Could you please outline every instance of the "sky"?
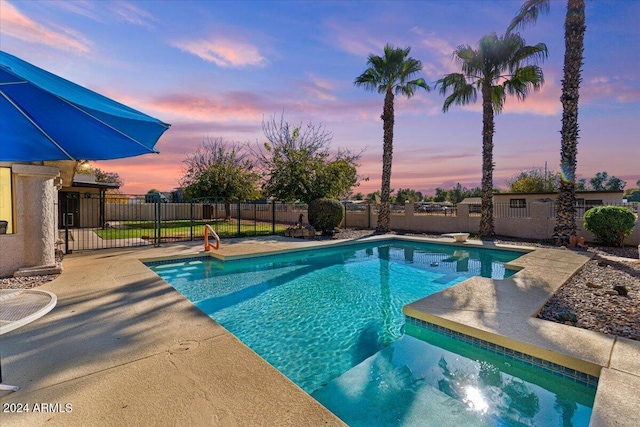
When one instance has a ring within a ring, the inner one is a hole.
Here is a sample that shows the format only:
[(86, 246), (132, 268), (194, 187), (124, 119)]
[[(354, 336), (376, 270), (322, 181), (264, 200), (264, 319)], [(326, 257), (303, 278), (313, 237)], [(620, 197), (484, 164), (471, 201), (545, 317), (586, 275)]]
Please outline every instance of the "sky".
[[(184, 160), (209, 137), (258, 145), (265, 141), (261, 122), (275, 116), (293, 124), (322, 124), (332, 135), (332, 151), (345, 148), (362, 153), (358, 175), (368, 178), (352, 191), (366, 194), (380, 189), (383, 95), (356, 87), (352, 83), (366, 68), (369, 54), (382, 55), (384, 44), (411, 49), (410, 56), (423, 62), (422, 76), (430, 85), (447, 73), (460, 71), (451, 54), (458, 45), (476, 46), (481, 36), (494, 32), (501, 35), (520, 7), (523, 0), (320, 1), (108, 1), (36, 1), (0, 0), (0, 49), (172, 125), (155, 146), (161, 152), (125, 159), (95, 162), (92, 166), (121, 175), (125, 182), (121, 192), (140, 195), (151, 189), (170, 191), (179, 186)], [(640, 177), (640, 0), (587, 0), (585, 45), (579, 115), (578, 178), (589, 178), (603, 170), (626, 181), (630, 189)], [(469, 188), (481, 185), (482, 114), (480, 102), (464, 107), (454, 106), (445, 114), (441, 111), (444, 98), (437, 90), (417, 92), (411, 99), (396, 97), (392, 189), (410, 188), (430, 195), (438, 187), (449, 189), (458, 183)], [(540, 92), (532, 92), (524, 102), (508, 97), (503, 112), (495, 118), (494, 155), (494, 187), (506, 188), (506, 182), (521, 171), (537, 167), (559, 172), (562, 105), (560, 101), (564, 48), (564, 19), (567, 1), (551, 0), (550, 13), (539, 16), (537, 24), (519, 31), (528, 44), (546, 43), (550, 55), (542, 65), (546, 82)]]

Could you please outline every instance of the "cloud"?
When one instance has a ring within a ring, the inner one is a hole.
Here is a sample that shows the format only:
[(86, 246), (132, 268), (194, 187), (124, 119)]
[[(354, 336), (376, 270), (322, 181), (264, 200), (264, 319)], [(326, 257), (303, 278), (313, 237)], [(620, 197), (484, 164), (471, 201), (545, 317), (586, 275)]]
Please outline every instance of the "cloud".
[(585, 84), (583, 83), (580, 89), (581, 100), (590, 101), (609, 99), (613, 99), (620, 103), (632, 103), (640, 101), (640, 89), (636, 87), (632, 87), (623, 83), (625, 81), (633, 81), (633, 79), (623, 79), (619, 77), (613, 77), (597, 76), (592, 78)]
[(159, 97), (152, 100), (151, 104), (157, 110), (194, 121), (209, 121), (214, 120), (223, 122), (236, 120), (251, 121), (261, 121), (264, 111), (270, 111), (274, 108), (269, 101), (259, 95), (250, 92), (240, 91), (230, 91), (214, 96), (207, 96), (191, 94), (172, 94)]
[(340, 24), (334, 21), (329, 21), (325, 23), (327, 30), (327, 37), (340, 49), (346, 52), (362, 58), (367, 58), (371, 53), (380, 54), (386, 42), (370, 33), (370, 27), (363, 25), (356, 25), (352, 22), (345, 24)]
[(173, 42), (173, 46), (192, 54), (204, 60), (225, 68), (232, 67), (237, 68), (251, 66), (262, 66), (266, 65), (267, 61), (260, 53), (257, 47), (251, 44), (235, 40), (223, 38), (214, 38), (207, 40), (188, 40)]
[(31, 43), (38, 44), (43, 44), (53, 48), (70, 52), (81, 54), (86, 54), (90, 52), (92, 47), (92, 43), (80, 34), (72, 30), (57, 26), (47, 26), (34, 21), (23, 14), (19, 10), (6, 0), (0, 0), (0, 6), (2, 9), (0, 16), (0, 24), (3, 34), (12, 37)]
[(130, 3), (124, 2), (114, 2), (110, 4), (110, 8), (121, 21), (134, 25), (144, 27), (149, 29), (153, 29), (153, 26), (151, 22), (156, 22), (156, 20), (152, 14)]
[(325, 101), (335, 101), (338, 99), (333, 92), (335, 91), (336, 87), (329, 79), (325, 79), (317, 77), (312, 74), (309, 74), (308, 78), (300, 84), (304, 88), (316, 98)]

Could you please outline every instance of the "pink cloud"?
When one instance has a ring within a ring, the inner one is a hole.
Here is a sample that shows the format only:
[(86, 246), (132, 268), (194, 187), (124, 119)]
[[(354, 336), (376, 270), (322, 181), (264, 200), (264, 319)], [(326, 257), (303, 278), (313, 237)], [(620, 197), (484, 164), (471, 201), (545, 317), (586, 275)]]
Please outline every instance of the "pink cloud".
[(303, 82), (301, 84), (313, 97), (325, 101), (336, 101), (337, 99), (336, 95), (334, 94), (335, 90), (335, 84), (327, 79), (323, 79), (312, 74), (310, 74), (307, 79)]
[(110, 8), (116, 15), (119, 19), (127, 23), (151, 29), (153, 28), (152, 22), (157, 20), (150, 13), (130, 3), (124, 2), (116, 2), (110, 4)]
[(362, 58), (366, 60), (369, 54), (373, 53), (378, 55), (382, 53), (382, 48), (386, 43), (386, 41), (376, 37), (371, 32), (371, 28), (364, 24), (358, 25), (351, 22), (347, 24), (332, 21), (325, 23), (327, 28), (328, 37), (337, 45), (339, 49)]
[(182, 50), (197, 56), (206, 61), (214, 63), (221, 67), (235, 67), (258, 66), (264, 66), (267, 61), (259, 52), (257, 47), (245, 42), (223, 38), (213, 38), (209, 40), (192, 40), (178, 41), (173, 43), (174, 46)]
[(614, 78), (599, 76), (591, 79), (587, 82), (582, 84), (580, 90), (581, 100), (590, 101), (605, 99), (614, 99), (618, 102), (623, 103), (632, 103), (640, 101), (640, 89), (636, 87), (631, 87), (625, 83), (621, 78), (613, 77)]
[(19, 10), (6, 0), (1, 0), (0, 5), (2, 9), (0, 16), (0, 24), (3, 34), (31, 43), (38, 44), (43, 44), (56, 49), (83, 54), (89, 53), (93, 44), (78, 33), (66, 28), (52, 28), (36, 22), (24, 15)]

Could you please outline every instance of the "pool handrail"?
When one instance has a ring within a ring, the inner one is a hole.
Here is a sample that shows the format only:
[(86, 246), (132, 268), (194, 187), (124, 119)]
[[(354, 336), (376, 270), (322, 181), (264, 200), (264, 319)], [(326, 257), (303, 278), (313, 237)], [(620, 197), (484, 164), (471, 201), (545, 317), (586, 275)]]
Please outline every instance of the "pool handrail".
[[(204, 231), (204, 243), (205, 251), (209, 252), (212, 249), (218, 250), (220, 245), (220, 239), (216, 232), (215, 231), (209, 224), (205, 224)], [(215, 240), (215, 244), (211, 243), (209, 243), (209, 236), (210, 232), (212, 234)]]

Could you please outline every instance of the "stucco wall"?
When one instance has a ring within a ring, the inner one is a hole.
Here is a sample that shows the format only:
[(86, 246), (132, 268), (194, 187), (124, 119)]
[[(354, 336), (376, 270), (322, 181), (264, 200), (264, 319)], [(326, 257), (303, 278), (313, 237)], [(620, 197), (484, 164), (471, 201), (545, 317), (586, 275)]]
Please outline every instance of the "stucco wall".
[(55, 264), (56, 216), (57, 191), (53, 181), (59, 174), (58, 168), (41, 166), (16, 164), (11, 166), (14, 177), (13, 200), (15, 204), (15, 227), (14, 234), (8, 235), (0, 235), (0, 245), (2, 252), (0, 259), (0, 277), (10, 276), (18, 269), (24, 267), (46, 266)]
[[(457, 204), (457, 214), (446, 216), (414, 213), (412, 204), (406, 204), (404, 213), (391, 213), (391, 229), (398, 231), (434, 233), (466, 232), (473, 233), (479, 233), (480, 215), (469, 214), (469, 205)], [(502, 216), (494, 218), (494, 226), (496, 234), (506, 236), (531, 239), (551, 239), (554, 233), (555, 218), (550, 217), (552, 203), (542, 202), (532, 202), (528, 208), (526, 217), (514, 217)], [(377, 213), (368, 206), (365, 211), (347, 211), (346, 220), (346, 227), (357, 228), (375, 228), (377, 223)], [(625, 238), (625, 245), (640, 245), (640, 221), (637, 221), (631, 235)], [(584, 237), (587, 242), (595, 242), (595, 236), (584, 228), (584, 219), (577, 219), (576, 222), (579, 235)]]

